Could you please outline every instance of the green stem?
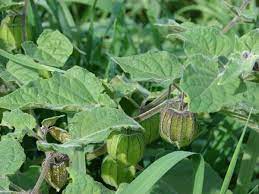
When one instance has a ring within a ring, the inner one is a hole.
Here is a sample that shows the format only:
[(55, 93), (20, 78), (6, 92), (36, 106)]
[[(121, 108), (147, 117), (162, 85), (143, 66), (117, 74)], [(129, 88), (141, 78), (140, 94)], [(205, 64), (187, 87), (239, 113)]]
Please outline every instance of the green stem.
[(236, 190), (237, 188), (236, 194), (241, 194), (248, 193), (249, 187), (249, 185), (251, 182), (256, 165), (257, 159), (259, 155), (259, 148), (258, 144), (259, 140), (259, 133), (253, 130), (251, 130), (248, 140), (246, 148), (244, 152), (238, 177), (237, 181), (237, 185)]
[(155, 107), (133, 118), (135, 119), (139, 121), (139, 122), (149, 118), (161, 111), (167, 104), (168, 101), (166, 100)]
[(50, 152), (46, 153), (46, 157), (44, 162), (43, 163), (41, 173), (33, 189), (30, 193), (31, 194), (38, 194), (41, 186), (49, 169), (51, 158), (52, 160), (52, 154), (53, 153)]
[(236, 22), (237, 24), (240, 20), (241, 16), (241, 14), (245, 9), (251, 1), (252, 0), (243, 0), (243, 2), (240, 7), (239, 10), (239, 14), (234, 17), (224, 28), (222, 31), (223, 33), (227, 33), (232, 27), (236, 25)]
[(158, 105), (162, 102), (169, 97), (176, 87), (174, 83), (174, 85), (172, 84), (171, 84), (168, 89), (167, 89), (164, 91), (155, 99), (150, 103), (146, 105), (141, 107), (141, 112), (144, 112), (152, 108), (153, 108)]
[(86, 157), (87, 161), (89, 161), (93, 160), (98, 157), (105, 154), (107, 152), (107, 148), (105, 143), (104, 145), (103, 145), (92, 152), (87, 154)]

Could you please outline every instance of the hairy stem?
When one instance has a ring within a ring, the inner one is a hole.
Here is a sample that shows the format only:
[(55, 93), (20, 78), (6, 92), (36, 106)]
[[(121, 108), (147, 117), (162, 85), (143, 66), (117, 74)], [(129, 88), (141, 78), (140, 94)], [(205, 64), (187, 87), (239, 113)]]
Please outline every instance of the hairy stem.
[(87, 161), (89, 161), (93, 160), (98, 157), (106, 153), (107, 152), (107, 148), (105, 143), (104, 145), (103, 145), (100, 147), (96, 149), (92, 152), (87, 154), (86, 157)]
[(31, 194), (38, 194), (41, 186), (49, 169), (50, 165), (50, 162), (52, 158), (52, 154), (53, 153), (49, 152), (47, 154), (46, 152), (46, 157), (44, 162), (43, 163), (41, 173), (33, 189), (30, 193)]
[(166, 105), (168, 101), (169, 100), (164, 101), (158, 105), (151, 109), (133, 118), (139, 121), (142, 121), (151, 117), (161, 111)]
[(239, 14), (234, 17), (223, 29), (222, 31), (223, 33), (227, 33), (234, 25), (240, 21), (241, 15), (241, 14), (251, 1), (252, 0), (244, 0), (239, 9)]

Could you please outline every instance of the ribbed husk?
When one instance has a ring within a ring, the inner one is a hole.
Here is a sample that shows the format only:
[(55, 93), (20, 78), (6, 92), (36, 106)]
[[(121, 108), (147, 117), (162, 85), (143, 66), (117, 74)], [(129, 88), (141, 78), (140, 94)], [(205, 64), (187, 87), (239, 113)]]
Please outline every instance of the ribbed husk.
[(160, 118), (159, 114), (157, 114), (145, 120), (140, 123), (144, 129), (145, 143), (148, 144), (152, 143), (160, 137), (159, 134), (159, 124)]
[(170, 108), (166, 108), (161, 112), (160, 123), (160, 136), (166, 141), (170, 143), (176, 144), (178, 148), (182, 147), (187, 146), (194, 140), (198, 133), (197, 128), (195, 124), (195, 118), (194, 114), (188, 111), (179, 111), (175, 109)]
[(104, 182), (114, 187), (118, 188), (118, 186), (122, 183), (128, 183), (132, 181), (135, 175), (136, 170), (134, 166), (132, 166), (134, 165), (128, 166), (114, 159), (109, 155), (105, 157), (102, 163), (101, 172), (101, 176)]
[(129, 129), (123, 129), (119, 131), (113, 131), (109, 136), (107, 140), (107, 151), (109, 155), (111, 155), (112, 158), (117, 160), (124, 164), (129, 165), (134, 165), (138, 163), (142, 158), (144, 152), (145, 142), (144, 135), (142, 131), (138, 131)]
[(68, 173), (66, 169), (67, 165), (68, 167), (68, 162), (64, 161), (61, 162), (52, 164), (50, 164), (50, 167), (45, 179), (50, 185), (58, 191), (66, 184), (68, 177)]

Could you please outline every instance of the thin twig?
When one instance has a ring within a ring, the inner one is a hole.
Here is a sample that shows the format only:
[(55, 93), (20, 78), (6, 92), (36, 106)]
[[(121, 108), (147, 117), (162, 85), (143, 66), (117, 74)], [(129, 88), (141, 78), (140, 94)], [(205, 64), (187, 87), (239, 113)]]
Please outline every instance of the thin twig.
[(92, 152), (87, 154), (86, 157), (87, 161), (90, 161), (106, 153), (107, 152), (107, 148), (106, 144), (103, 144), (102, 146), (96, 149)]
[(137, 170), (143, 171), (144, 169), (145, 168), (140, 165), (138, 164), (135, 166)]
[(240, 7), (239, 10), (239, 14), (238, 14), (224, 27), (222, 31), (223, 33), (227, 33), (236, 23), (240, 21), (241, 15), (241, 14), (251, 1), (252, 0), (243, 0), (243, 2)]
[(50, 152), (48, 152), (47, 154), (46, 152), (46, 157), (44, 162), (43, 163), (41, 173), (33, 189), (30, 193), (31, 194), (38, 194), (41, 186), (49, 169), (50, 165), (50, 162), (53, 156), (54, 155)]
[(24, 189), (10, 181), (10, 187), (16, 190), (17, 191), (23, 193), (21, 192), (25, 193), (26, 191)]
[(142, 113), (158, 105), (166, 99), (168, 99), (173, 91), (176, 89), (179, 90), (178, 86), (175, 84), (170, 84), (169, 88), (167, 89), (160, 95), (150, 103), (146, 105), (141, 107), (141, 113)]
[(142, 121), (151, 117), (161, 111), (167, 104), (168, 100), (164, 101), (158, 105), (151, 109), (133, 118), (139, 121)]

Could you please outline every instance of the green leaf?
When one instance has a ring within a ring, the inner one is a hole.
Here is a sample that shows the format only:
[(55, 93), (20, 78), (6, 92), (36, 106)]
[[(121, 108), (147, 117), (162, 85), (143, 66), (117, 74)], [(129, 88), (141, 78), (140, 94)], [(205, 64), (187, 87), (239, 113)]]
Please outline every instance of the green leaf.
[(25, 134), (30, 134), (31, 131), (32, 133), (33, 128), (35, 128), (37, 123), (36, 122), (35, 118), (31, 115), (27, 113), (22, 112), (22, 111), (18, 109), (10, 112), (4, 112), (1, 124), (2, 126), (6, 126), (10, 128), (14, 128), (15, 129), (13, 133), (11, 133), (7, 134), (20, 140), (21, 141)]
[[(164, 174), (178, 163), (184, 159), (196, 153), (181, 151), (177, 151), (166, 155), (157, 160), (153, 163), (147, 168), (134, 180), (127, 186), (125, 188), (120, 194), (130, 194), (134, 193), (143, 194), (147, 193), (151, 188)], [(203, 164), (203, 168), (198, 169), (201, 171), (197, 172), (199, 176), (203, 177), (204, 166)], [(200, 184), (202, 189), (203, 182), (199, 182), (201, 181), (201, 179), (197, 179), (200, 180), (196, 182), (196, 184)], [(196, 190), (194, 194), (201, 194), (203, 190)], [(203, 161), (203, 158), (201, 158), (201, 161)]]
[(244, 77), (248, 74), (253, 70), (253, 67), (257, 59), (257, 56), (252, 54), (249, 52), (245, 52), (241, 54), (237, 53), (231, 55), (229, 59), (229, 62), (225, 65), (224, 70), (220, 75), (221, 77), (219, 81), (219, 84), (224, 84), (234, 79), (237, 79), (241, 74)]
[[(37, 70), (32, 68), (23, 66), (16, 63), (12, 61), (9, 61), (6, 66), (6, 72), (7, 72), (13, 76), (18, 83), (21, 84), (26, 84), (33, 80), (35, 80), (39, 78), (39, 75)], [(19, 55), (15, 55), (18, 56), (25, 59), (26, 60), (30, 60), (32, 63), (33, 61), (33, 60), (26, 56), (18, 54)]]
[(223, 85), (218, 84), (220, 78), (219, 73), (217, 61), (200, 56), (196, 56), (191, 59), (191, 64), (187, 66), (184, 72), (183, 77), (180, 84), (181, 89), (189, 96), (190, 100), (190, 107), (189, 107), (192, 112), (215, 112), (219, 110), (223, 107), (233, 103), (234, 96), (235, 92), (241, 82), (237, 79), (234, 79), (230, 82)]
[(103, 186), (101, 183), (94, 181), (94, 179), (90, 176), (82, 172), (79, 172), (74, 170), (70, 168), (71, 169), (68, 169), (70, 176), (72, 179), (72, 183), (70, 183), (62, 193), (65, 194), (80, 194), (78, 193), (87, 194), (111, 194), (115, 192), (113, 191), (112, 191)]
[(188, 56), (191, 56), (199, 54), (209, 57), (227, 56), (233, 51), (235, 39), (233, 37), (232, 39), (222, 33), (220, 29), (215, 27), (201, 26), (188, 23), (187, 24), (183, 24), (183, 25), (186, 29), (187, 30), (180, 34), (183, 36), (184, 43), (184, 47), (185, 51)]
[(239, 53), (243, 53), (245, 51), (249, 51), (253, 54), (258, 56), (259, 50), (259, 28), (258, 28), (251, 31), (250, 31), (241, 37), (238, 41), (236, 45), (235, 50), (239, 52)]
[(8, 109), (18, 109), (45, 108), (55, 110), (62, 110), (71, 111), (86, 110), (86, 109), (102, 105), (115, 106), (114, 102), (107, 96), (109, 95), (103, 93), (104, 89), (100, 80), (91, 73), (84, 69), (79, 67), (74, 67), (69, 70), (63, 75), (59, 74), (55, 74), (52, 78), (46, 80), (40, 79), (33, 81), (19, 89), (10, 94), (0, 98), (0, 107)]
[(236, 98), (237, 103), (247, 106), (249, 108), (245, 108), (246, 110), (252, 108), (252, 107), (256, 110), (254, 111), (259, 111), (259, 87), (258, 83), (246, 81), (243, 86), (244, 88), (243, 87), (244, 92), (238, 94)]
[(66, 116), (64, 115), (58, 115), (60, 116), (55, 116), (48, 118), (45, 119), (41, 122), (42, 126), (49, 128), (51, 126), (55, 125), (56, 121), (60, 118), (62, 118)]
[(229, 62), (225, 67), (222, 77), (219, 84), (223, 84), (235, 77), (237, 77), (242, 74), (245, 76), (251, 72), (255, 63), (258, 58), (259, 60), (259, 40), (258, 42), (259, 36), (259, 29), (255, 29), (247, 33), (240, 38), (238, 40), (235, 46), (235, 53), (233, 53), (230, 57)]
[(133, 80), (140, 81), (155, 81), (159, 82), (164, 81), (172, 81), (180, 76), (181, 69), (181, 65), (177, 58), (169, 53), (165, 51), (161, 51), (157, 52), (149, 52), (142, 54), (132, 56), (124, 57), (112, 57), (112, 61), (113, 59), (123, 70), (131, 75)]
[(86, 112), (81, 112), (76, 114), (70, 122), (69, 128), (70, 130), (71, 135), (75, 138), (88, 137), (93, 136), (97, 133), (105, 133), (110, 129), (118, 129), (124, 127), (131, 127), (135, 129), (141, 128), (141, 126), (135, 121), (131, 118), (126, 115), (122, 110), (112, 108), (104, 107), (99, 107), (101, 108), (96, 108)]
[(126, 96), (129, 96), (134, 92), (140, 87), (138, 83), (130, 80), (125, 77), (121, 76), (115, 76), (109, 83), (111, 87), (115, 97), (117, 100), (118, 102), (122, 97)]
[(40, 36), (37, 41), (37, 45), (36, 45), (32, 42), (26, 42), (22, 44), (22, 46), (26, 54), (27, 55), (31, 57), (35, 60), (38, 61), (43, 64), (50, 66), (59, 67), (63, 67), (65, 63), (73, 51), (73, 46), (70, 42), (68, 38), (67, 38), (62, 34), (58, 31), (46, 30), (44, 30), (42, 34)]
[[(93, 143), (99, 143), (104, 141), (112, 130), (116, 129), (120, 129), (122, 127), (130, 127), (137, 130), (142, 127), (138, 123), (131, 118), (126, 115), (123, 111), (118, 109), (105, 107), (99, 107), (94, 109), (77, 113), (69, 122), (69, 132), (72, 136), (72, 139), (62, 144), (58, 144), (41, 142), (37, 142), (38, 148), (44, 151), (57, 151), (69, 155), (70, 159), (72, 158), (72, 165), (74, 166), (73, 162), (81, 162), (77, 159), (74, 158), (78, 155), (76, 153), (79, 151), (84, 154), (84, 149), (88, 144)], [(85, 160), (85, 157), (82, 158)]]
[(54, 71), (64, 73), (64, 71), (60, 69), (54, 67), (48, 66), (38, 63), (35, 62), (30, 59), (27, 58), (20, 54), (21, 55), (14, 55), (9, 53), (4, 50), (0, 49), (0, 56), (1, 56), (10, 60), (20, 65), (31, 68), (38, 70), (41, 70), (52, 71), (50, 72)]
[[(13, 29), (11, 28), (10, 27), (12, 21), (10, 17), (7, 16), (1, 20), (0, 33), (0, 44), (1, 48), (6, 49), (4, 50), (10, 51), (14, 50), (16, 47), (16, 43), (15, 38), (13, 34)], [(0, 11), (1, 9), (1, 4), (2, 4), (0, 0)]]
[(0, 172), (1, 176), (6, 175), (10, 175), (15, 173), (21, 166), (25, 160), (25, 155), (23, 149), (19, 143), (15, 140), (10, 138), (2, 138), (2, 140), (0, 142)]
[(67, 154), (73, 158), (75, 154), (75, 150), (80, 150), (84, 153), (84, 148), (91, 143), (99, 143), (104, 141), (112, 130), (116, 129), (120, 129), (122, 127), (130, 127), (137, 130), (137, 129), (142, 127), (138, 123), (131, 118), (126, 115), (122, 110), (112, 108), (104, 107), (100, 107), (91, 110), (82, 112), (75, 114), (74, 118), (70, 119), (69, 126), (70, 131), (68, 132), (72, 135), (72, 139), (62, 144), (58, 144), (41, 142), (37, 142), (38, 148), (45, 151), (57, 151), (62, 153)]

